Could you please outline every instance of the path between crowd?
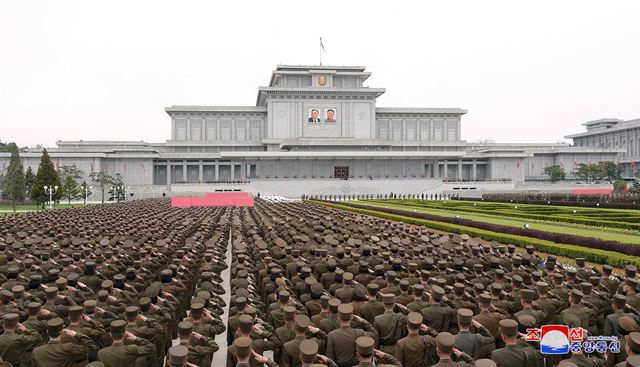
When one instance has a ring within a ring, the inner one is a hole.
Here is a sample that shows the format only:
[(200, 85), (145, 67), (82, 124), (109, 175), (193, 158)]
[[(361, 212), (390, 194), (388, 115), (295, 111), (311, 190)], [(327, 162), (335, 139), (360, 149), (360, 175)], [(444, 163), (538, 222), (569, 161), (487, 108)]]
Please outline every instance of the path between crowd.
[(223, 286), (225, 293), (221, 296), (227, 305), (224, 313), (221, 317), (222, 321), (225, 326), (225, 331), (222, 333), (216, 336), (215, 340), (220, 349), (214, 354), (211, 366), (225, 366), (227, 357), (227, 340), (228, 324), (229, 312), (231, 307), (230, 302), (231, 293), (230, 280), (230, 268), (232, 261), (232, 228), (230, 228), (225, 261), (227, 267), (220, 275), (223, 280)]

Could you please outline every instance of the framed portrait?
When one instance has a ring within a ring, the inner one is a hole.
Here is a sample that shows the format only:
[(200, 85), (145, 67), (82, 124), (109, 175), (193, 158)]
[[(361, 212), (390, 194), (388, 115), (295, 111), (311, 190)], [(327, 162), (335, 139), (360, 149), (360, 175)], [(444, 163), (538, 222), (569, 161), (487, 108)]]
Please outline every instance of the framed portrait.
[(337, 112), (335, 108), (328, 108), (324, 110), (324, 114), (323, 115), (325, 124), (326, 123), (334, 123), (338, 122), (336, 120)]
[(322, 123), (321, 110), (320, 108), (310, 108), (308, 109), (308, 113), (307, 122), (310, 123)]

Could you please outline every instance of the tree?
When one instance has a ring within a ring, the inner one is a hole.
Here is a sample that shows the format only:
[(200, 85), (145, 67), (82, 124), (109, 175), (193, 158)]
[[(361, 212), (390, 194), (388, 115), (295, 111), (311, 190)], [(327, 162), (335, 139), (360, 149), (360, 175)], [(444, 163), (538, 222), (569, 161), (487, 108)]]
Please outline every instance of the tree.
[(101, 201), (104, 205), (105, 194), (110, 188), (114, 182), (114, 178), (106, 172), (101, 171), (99, 172), (92, 172), (90, 175), (91, 180), (99, 187), (101, 195)]
[(72, 200), (81, 197), (81, 193), (80, 188), (77, 181), (82, 177), (83, 172), (79, 169), (74, 166), (63, 166), (61, 172), (62, 185), (60, 189), (61, 192), (60, 195), (68, 200), (69, 205)]
[[(59, 176), (54, 166), (46, 149), (43, 149), (43, 151), (39, 167), (31, 189), (31, 199), (37, 203), (42, 205), (43, 210), (44, 209), (44, 205), (49, 199), (49, 193), (45, 192), (44, 186), (58, 186), (59, 189), (61, 185)], [(52, 196), (53, 201), (58, 201), (60, 197), (58, 189)]]
[(580, 179), (585, 180), (585, 181), (589, 179), (590, 175), (589, 165), (584, 163), (580, 163), (572, 172), (572, 173), (576, 178)]
[(616, 163), (609, 161), (605, 161), (607, 162), (601, 162), (604, 175), (609, 179), (607, 180), (611, 181), (621, 177), (622, 168), (621, 165), (615, 164)]
[(30, 194), (32, 189), (35, 178), (35, 174), (30, 166), (27, 170), (25, 173), (25, 180), (27, 192), (28, 193)]
[(590, 164), (580, 163), (576, 169), (571, 173), (576, 177), (587, 181), (592, 180), (598, 180), (603, 178), (606, 174), (603, 168), (603, 165), (599, 164)]
[(109, 200), (118, 202), (126, 200), (125, 195), (126, 194), (123, 180), (122, 176), (117, 172), (112, 181), (112, 186), (109, 191), (110, 196)]
[(14, 143), (6, 144), (11, 154), (9, 165), (5, 174), (4, 174), (0, 183), (2, 191), (2, 197), (6, 199), (10, 199), (12, 202), (13, 211), (16, 212), (16, 203), (24, 201), (26, 194), (26, 185), (24, 172), (17, 145)]
[(86, 181), (82, 181), (84, 182), (80, 185), (81, 195), (82, 199), (83, 198), (84, 205), (86, 205), (86, 201), (88, 196), (92, 194), (91, 189), (90, 191), (90, 186), (87, 185)]
[(553, 166), (548, 166), (544, 168), (544, 174), (549, 176), (551, 181), (552, 182), (556, 182), (561, 180), (565, 180), (566, 176), (566, 172), (565, 172), (564, 168), (558, 165), (551, 165)]

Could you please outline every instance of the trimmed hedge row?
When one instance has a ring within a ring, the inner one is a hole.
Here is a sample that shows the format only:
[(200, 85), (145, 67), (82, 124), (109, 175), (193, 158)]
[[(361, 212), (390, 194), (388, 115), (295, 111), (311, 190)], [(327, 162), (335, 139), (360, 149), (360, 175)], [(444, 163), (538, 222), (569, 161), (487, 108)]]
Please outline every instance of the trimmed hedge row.
[(465, 233), (473, 237), (478, 237), (490, 241), (494, 240), (506, 244), (513, 244), (520, 247), (531, 245), (538, 251), (565, 257), (572, 258), (582, 257), (591, 262), (602, 264), (608, 264), (618, 268), (622, 268), (628, 264), (632, 264), (640, 267), (640, 257), (617, 253), (609, 251), (555, 242), (534, 238), (497, 232), (460, 225), (458, 224), (446, 223), (402, 215), (383, 212), (376, 210), (357, 208), (345, 203), (338, 204), (322, 201), (308, 200), (309, 202), (317, 204), (383, 218), (412, 224), (425, 226), (433, 229), (438, 230), (461, 234)]
[[(524, 219), (532, 219), (586, 225), (602, 227), (616, 228), (640, 231), (640, 224), (616, 221), (575, 217), (555, 216), (566, 214), (550, 212), (546, 215), (529, 213), (525, 211), (510, 211), (507, 213), (497, 212), (504, 208), (496, 208), (495, 212), (490, 209), (487, 210), (483, 208), (458, 206), (446, 207), (448, 206), (436, 206), (424, 205), (424, 203), (416, 202), (415, 204), (409, 203), (402, 203), (405, 201), (394, 201), (393, 204), (419, 206), (428, 209), (428, 208), (448, 210), (453, 209), (469, 213), (492, 214), (512, 216)], [(384, 203), (384, 201), (376, 201), (374, 202)]]
[[(593, 208), (597, 207), (601, 208), (624, 209), (640, 209), (640, 204), (634, 204), (631, 202), (625, 203), (600, 202), (598, 207), (595, 202), (571, 201), (545, 200), (530, 200), (513, 198), (515, 199), (500, 199), (491, 197), (493, 198), (485, 198), (484, 201), (525, 204), (542, 205), (565, 206), (586, 207)], [(456, 197), (452, 200), (477, 201), (482, 201), (481, 199), (473, 198)]]

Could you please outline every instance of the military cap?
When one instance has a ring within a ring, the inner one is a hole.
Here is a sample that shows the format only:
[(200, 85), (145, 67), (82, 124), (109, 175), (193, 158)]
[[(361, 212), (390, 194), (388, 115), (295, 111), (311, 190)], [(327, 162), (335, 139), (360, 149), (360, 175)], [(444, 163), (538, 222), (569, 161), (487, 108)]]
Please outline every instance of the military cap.
[(138, 305), (142, 308), (151, 304), (151, 299), (148, 297), (141, 297), (138, 302)]
[(241, 309), (245, 307), (247, 304), (247, 298), (242, 296), (238, 297), (235, 297), (234, 304), (235, 302), (236, 307)]
[(472, 322), (473, 315), (473, 311), (469, 309), (465, 308), (460, 308), (462, 309), (458, 309), (458, 313), (457, 318), (458, 318), (458, 322), (463, 325), (470, 325)]
[(360, 301), (365, 300), (367, 292), (365, 287), (364, 286), (360, 284), (356, 284), (353, 290), (353, 294), (354, 300)]
[(375, 342), (374, 339), (368, 336), (361, 336), (356, 339), (356, 349), (358, 354), (365, 357), (372, 355), (374, 350), (374, 346)]
[(479, 303), (486, 305), (488, 305), (491, 303), (492, 299), (491, 295), (490, 295), (486, 293), (483, 293), (479, 295), (478, 299)]
[(239, 337), (241, 338), (237, 338), (234, 342), (235, 352), (238, 358), (245, 358), (250, 356), (251, 355), (251, 351), (252, 341), (249, 337)]
[(581, 283), (580, 284), (580, 288), (583, 293), (587, 294), (591, 292), (593, 287), (591, 283), (587, 282), (583, 282)]
[(190, 335), (193, 329), (193, 323), (189, 321), (183, 321), (179, 323), (178, 324), (178, 330), (181, 335)]
[(326, 295), (322, 295), (320, 298), (320, 306), (323, 308), (328, 308), (329, 306), (329, 300), (331, 299), (330, 297)]
[(69, 315), (70, 317), (74, 317), (77, 318), (81, 316), (84, 310), (84, 307), (82, 306), (72, 306), (68, 308)]
[(24, 294), (25, 289), (23, 285), (16, 285), (11, 288), (11, 292), (12, 292), (14, 297), (21, 296), (23, 292)]
[(334, 313), (338, 313), (338, 309), (341, 304), (341, 302), (339, 299), (335, 298), (331, 298), (328, 302), (330, 312)]
[(255, 307), (251, 306), (247, 306), (244, 310), (244, 313), (249, 316), (253, 318), (255, 318), (257, 314), (257, 310)]
[(190, 305), (190, 307), (191, 313), (194, 314), (199, 315), (203, 313), (204, 307), (205, 307), (203, 303), (197, 302), (195, 302)]
[(441, 301), (445, 294), (445, 293), (444, 289), (438, 286), (434, 285), (433, 287), (432, 285), (432, 290), (431, 294), (433, 298), (437, 301)]
[(139, 308), (136, 306), (129, 306), (125, 308), (125, 313), (128, 318), (132, 318), (138, 316), (139, 312)]
[(47, 287), (44, 292), (47, 298), (51, 298), (56, 297), (58, 293), (58, 289), (54, 287)]
[(455, 339), (454, 335), (448, 332), (442, 332), (437, 335), (436, 340), (436, 344), (438, 349), (445, 353), (451, 353), (455, 344)]
[(163, 269), (160, 273), (161, 276), (166, 277), (171, 277), (173, 276), (173, 272), (169, 269)]
[(99, 361), (96, 361), (88, 363), (85, 367), (105, 367), (104, 363), (103, 363)]
[(318, 347), (317, 343), (313, 340), (308, 339), (301, 342), (299, 346), (299, 350), (301, 358), (303, 363), (312, 363), (315, 359), (318, 352)]
[(246, 333), (250, 332), (252, 328), (253, 324), (253, 318), (247, 314), (243, 314), (238, 317), (238, 329)]
[(340, 320), (345, 321), (350, 320), (353, 312), (353, 308), (352, 305), (348, 304), (340, 304), (339, 308), (338, 306), (338, 311)]
[(395, 295), (392, 293), (386, 293), (388, 294), (383, 294), (382, 297), (383, 304), (387, 305), (391, 305), (395, 304)]
[(167, 361), (170, 366), (176, 366), (181, 367), (187, 362), (188, 358), (188, 354), (189, 352), (187, 347), (182, 345), (176, 345), (169, 348)]
[(287, 320), (292, 321), (294, 318), (296, 313), (296, 309), (292, 306), (285, 306), (283, 309), (283, 316), (285, 320)]
[(575, 262), (577, 266), (584, 266), (585, 264), (585, 259), (583, 258), (575, 258)]
[(85, 313), (90, 314), (94, 313), (96, 311), (97, 303), (95, 300), (88, 300), (83, 303), (84, 311)]
[(639, 353), (640, 355), (640, 333), (638, 332), (631, 332), (625, 337), (626, 339), (627, 344), (634, 353)]
[(625, 305), (627, 301), (627, 300), (626, 296), (621, 294), (615, 294), (613, 297), (613, 304), (615, 305), (619, 308), (623, 308)]
[(508, 336), (516, 336), (518, 331), (518, 322), (512, 319), (504, 319), (499, 322), (500, 332), (505, 335)]
[(632, 318), (629, 316), (621, 316), (618, 321), (619, 325), (622, 329), (628, 333), (637, 331), (638, 329), (638, 325), (636, 321)]
[(288, 302), (290, 298), (290, 293), (287, 291), (280, 291), (278, 294), (279, 301), (283, 303)]
[(29, 311), (31, 314), (39, 312), (41, 309), (42, 304), (38, 302), (29, 302), (27, 306)]
[(422, 324), (423, 320), (423, 316), (421, 313), (417, 312), (410, 312), (407, 316), (407, 323), (414, 328), (417, 328)]
[(3, 316), (3, 320), (6, 325), (16, 325), (19, 319), (19, 315), (15, 313), (8, 313)]
[(567, 360), (563, 360), (558, 363), (557, 367), (578, 367), (577, 364)]
[(512, 282), (519, 285), (520, 284), (524, 281), (523, 280), (521, 276), (517, 274), (516, 274), (511, 277)]
[(490, 359), (484, 358), (483, 359), (479, 359), (474, 362), (474, 366), (477, 367), (497, 367), (496, 363)]
[(57, 335), (63, 330), (64, 326), (64, 321), (60, 318), (54, 318), (47, 321), (47, 325), (48, 333), (51, 335)]
[(584, 294), (580, 291), (576, 289), (574, 289), (571, 293), (571, 297), (573, 298), (575, 302), (580, 302), (584, 296)]
[(104, 290), (111, 289), (113, 286), (113, 282), (110, 280), (104, 280), (101, 284), (101, 288)]
[(412, 288), (413, 290), (413, 294), (418, 297), (422, 295), (423, 294), (425, 289), (424, 285), (420, 284), (414, 284)]
[(524, 333), (525, 332), (527, 328), (532, 328), (536, 326), (536, 321), (535, 317), (534, 317), (529, 314), (523, 313), (517, 316), (517, 323), (518, 321), (520, 331)]
[(536, 288), (538, 292), (547, 292), (549, 287), (549, 284), (543, 281), (538, 281), (540, 282), (536, 282)]
[(367, 286), (367, 290), (370, 295), (376, 295), (379, 289), (379, 285), (375, 283), (371, 283), (371, 281)]
[(474, 283), (473, 287), (474, 291), (483, 292), (485, 289), (484, 285), (478, 282), (479, 283)]
[[(631, 355), (633, 356), (628, 356), (625, 362), (625, 367), (640, 367), (640, 355)], [(640, 353), (640, 351), (638, 350), (633, 350), (635, 354), (636, 353)]]
[(629, 277), (625, 279), (625, 285), (626, 285), (630, 286), (634, 288), (637, 287), (638, 283), (638, 280), (634, 278)]
[(564, 275), (560, 273), (554, 273), (553, 276), (554, 280), (561, 281), (565, 280), (564, 279)]
[(311, 322), (308, 316), (304, 315), (296, 315), (294, 321), (295, 328), (300, 332), (306, 331), (309, 326), (310, 326)]
[(637, 271), (637, 267), (634, 265), (633, 265), (630, 264), (625, 266), (624, 271), (626, 277), (634, 277)]
[(520, 298), (525, 301), (530, 303), (533, 301), (534, 293), (532, 290), (526, 289), (522, 289), (520, 292)]

